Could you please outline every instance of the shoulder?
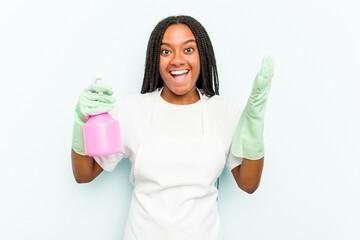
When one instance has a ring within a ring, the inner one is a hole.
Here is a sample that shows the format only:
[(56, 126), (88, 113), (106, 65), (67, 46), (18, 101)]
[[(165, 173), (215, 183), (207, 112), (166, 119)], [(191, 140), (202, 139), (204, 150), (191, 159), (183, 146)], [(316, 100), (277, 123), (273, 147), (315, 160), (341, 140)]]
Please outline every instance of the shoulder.
[(204, 95), (203, 94), (203, 99), (204, 99), (207, 105), (210, 109), (222, 112), (236, 112), (240, 111), (239, 104), (237, 103), (232, 99), (224, 96), (217, 95), (211, 96), (213, 97), (208, 97)]
[(140, 93), (129, 95), (119, 100), (115, 105), (115, 107), (110, 113), (113, 118), (119, 121), (120, 127), (120, 131), (122, 132), (122, 136), (127, 139), (127, 145), (131, 144), (130, 142), (134, 139), (140, 139), (147, 133), (151, 119), (155, 101), (156, 97), (156, 92), (152, 92), (150, 93), (142, 94)]
[(150, 101), (155, 100), (156, 94), (158, 91), (159, 90), (155, 90), (155, 91), (142, 94), (140, 93), (133, 94), (125, 97), (120, 100), (119, 103), (137, 103), (146, 102)]
[(155, 90), (155, 91), (143, 94), (139, 93), (133, 94), (125, 97), (121, 99), (117, 102), (116, 107), (123, 109), (130, 109), (135, 110), (134, 108), (138, 109), (139, 108), (145, 108), (153, 105), (155, 101), (156, 97), (156, 92), (157, 94), (158, 90)]
[[(217, 95), (210, 97), (204, 97), (208, 114), (210, 121), (213, 126), (215, 132), (219, 130), (223, 133), (219, 134), (229, 134), (229, 137), (233, 133), (234, 127), (238, 121), (241, 115), (241, 110), (238, 103), (237, 103), (232, 99), (228, 97)], [(221, 130), (217, 129), (220, 123), (222, 127)]]

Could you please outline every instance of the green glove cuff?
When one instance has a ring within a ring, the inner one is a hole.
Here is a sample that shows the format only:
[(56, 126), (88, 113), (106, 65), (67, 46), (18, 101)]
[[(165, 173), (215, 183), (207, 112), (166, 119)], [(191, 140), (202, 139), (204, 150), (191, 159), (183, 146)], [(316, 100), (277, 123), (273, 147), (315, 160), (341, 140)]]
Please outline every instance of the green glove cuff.
[(83, 127), (84, 123), (79, 117), (77, 110), (75, 110), (75, 118), (73, 126), (72, 145), (72, 149), (77, 153), (84, 156), (86, 155), (84, 142), (83, 133)]
[(245, 158), (251, 160), (258, 160), (264, 156), (264, 144), (263, 135), (264, 125), (264, 121), (262, 116), (250, 116), (253, 114), (249, 114), (249, 108), (251, 108), (248, 103), (245, 108), (241, 116), (236, 129), (231, 150), (232, 154), (237, 157)]

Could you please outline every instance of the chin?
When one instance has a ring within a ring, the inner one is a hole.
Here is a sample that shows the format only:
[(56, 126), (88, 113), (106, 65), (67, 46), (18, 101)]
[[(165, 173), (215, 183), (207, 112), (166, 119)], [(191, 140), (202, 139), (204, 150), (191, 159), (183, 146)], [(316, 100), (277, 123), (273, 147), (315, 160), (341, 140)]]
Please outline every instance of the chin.
[(169, 89), (175, 94), (180, 96), (183, 95), (184, 95), (193, 89), (192, 88), (191, 86), (173, 86)]

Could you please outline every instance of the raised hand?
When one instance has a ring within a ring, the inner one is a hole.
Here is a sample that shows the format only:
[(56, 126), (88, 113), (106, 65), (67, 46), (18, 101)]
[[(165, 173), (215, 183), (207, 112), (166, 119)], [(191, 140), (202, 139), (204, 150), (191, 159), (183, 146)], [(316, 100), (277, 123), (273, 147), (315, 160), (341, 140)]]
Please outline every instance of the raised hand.
[(241, 157), (252, 160), (256, 160), (262, 158), (264, 155), (264, 143), (263, 139), (264, 119), (266, 104), (269, 93), (274, 72), (274, 58), (271, 56), (265, 56), (262, 61), (262, 65), (260, 70), (257, 74), (253, 84), (252, 91), (247, 103), (243, 111), (237, 126), (234, 137), (231, 150), (234, 156)]

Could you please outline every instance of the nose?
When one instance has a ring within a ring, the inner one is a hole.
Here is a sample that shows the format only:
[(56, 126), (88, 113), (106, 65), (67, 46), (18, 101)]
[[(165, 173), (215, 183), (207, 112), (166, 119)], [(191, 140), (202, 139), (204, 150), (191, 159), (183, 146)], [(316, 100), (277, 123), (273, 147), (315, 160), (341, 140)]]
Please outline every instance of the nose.
[(181, 53), (177, 52), (176, 51), (173, 55), (173, 59), (172, 57), (170, 64), (171, 62), (171, 65), (176, 66), (180, 66), (184, 65), (185, 62), (183, 57)]

